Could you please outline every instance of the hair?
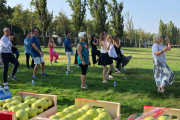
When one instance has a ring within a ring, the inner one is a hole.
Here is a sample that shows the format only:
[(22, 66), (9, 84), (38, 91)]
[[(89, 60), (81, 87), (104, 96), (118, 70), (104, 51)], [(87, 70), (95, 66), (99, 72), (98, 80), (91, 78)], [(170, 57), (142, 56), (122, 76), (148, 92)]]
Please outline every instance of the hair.
[(67, 36), (67, 35), (71, 32), (66, 32), (66, 38)]
[(117, 36), (115, 36), (114, 38), (114, 42), (115, 40), (117, 42), (119, 37)]
[(16, 35), (13, 33), (11, 33), (11, 36)]
[[(104, 31), (100, 33), (100, 39), (99, 37), (100, 43), (105, 40), (103, 36), (105, 35), (105, 32)], [(100, 46), (102, 45), (100, 44), (99, 44)]]
[(158, 43), (160, 40), (161, 35), (159, 34), (155, 34), (153, 37), (153, 43)]
[(94, 37), (97, 35), (92, 35), (91, 38), (91, 44), (94, 39)]
[[(50, 40), (54, 38), (52, 37), (49, 38), (49, 43), (52, 41)], [(55, 47), (55, 43), (53, 41), (53, 43)]]
[(33, 28), (32, 31), (33, 33), (34, 31), (35, 30), (39, 30), (37, 28)]
[(111, 34), (108, 34), (106, 38), (106, 40), (108, 43), (111, 36), (112, 38)]
[(27, 36), (29, 33), (31, 32), (27, 32)]
[(78, 37), (81, 39), (79, 40), (84, 39), (84, 37), (86, 34), (86, 32), (80, 32), (78, 35)]

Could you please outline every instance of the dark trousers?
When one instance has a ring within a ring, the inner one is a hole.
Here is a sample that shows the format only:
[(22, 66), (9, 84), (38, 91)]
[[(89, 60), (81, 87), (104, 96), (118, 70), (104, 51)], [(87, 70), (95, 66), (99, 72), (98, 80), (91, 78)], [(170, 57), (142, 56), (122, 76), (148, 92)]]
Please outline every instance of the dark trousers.
[[(117, 57), (118, 58), (110, 58), (116, 60), (117, 64), (116, 62), (116, 68), (119, 69), (119, 66), (121, 62), (121, 59)], [(111, 70), (110, 75), (112, 75), (112, 71)]]
[(96, 58), (96, 54), (99, 58), (100, 56), (100, 51), (98, 50), (92, 50), (91, 52), (93, 64), (96, 64), (97, 63)]
[(81, 67), (81, 73), (82, 71), (81, 75), (86, 75), (88, 67), (88, 65), (82, 65), (82, 63), (78, 65)]
[(74, 64), (78, 64), (77, 59), (78, 53), (76, 49), (76, 52), (75, 57)]
[(17, 48), (16, 50), (12, 50), (12, 53), (15, 54), (16, 54), (16, 58), (18, 61), (19, 56), (19, 52)]
[(10, 75), (14, 76), (16, 72), (19, 65), (19, 63), (17, 59), (16, 59), (12, 53), (0, 53), (0, 58), (2, 62), (3, 68), (3, 82), (6, 83), (7, 81), (7, 74), (8, 70), (9, 62), (13, 64), (13, 68), (11, 74)]
[[(25, 53), (26, 55), (26, 62), (27, 68), (30, 68), (29, 65), (30, 54), (29, 53)], [(31, 66), (31, 68), (34, 68), (34, 59), (32, 59)]]

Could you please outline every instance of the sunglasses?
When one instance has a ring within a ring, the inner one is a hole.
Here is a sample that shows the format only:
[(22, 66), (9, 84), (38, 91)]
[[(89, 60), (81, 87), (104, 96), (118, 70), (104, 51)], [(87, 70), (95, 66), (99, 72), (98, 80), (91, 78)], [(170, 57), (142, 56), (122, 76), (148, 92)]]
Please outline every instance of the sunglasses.
[(37, 32), (39, 31), (35, 31), (33, 32)]
[(162, 35), (161, 38), (163, 38)]
[(103, 35), (108, 35), (106, 33)]

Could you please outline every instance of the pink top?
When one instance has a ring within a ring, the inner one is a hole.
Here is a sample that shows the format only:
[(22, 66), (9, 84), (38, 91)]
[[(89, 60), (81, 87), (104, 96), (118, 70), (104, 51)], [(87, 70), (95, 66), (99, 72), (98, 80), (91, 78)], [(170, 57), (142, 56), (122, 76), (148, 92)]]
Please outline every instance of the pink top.
[(54, 47), (55, 46), (49, 46), (49, 52), (55, 52)]

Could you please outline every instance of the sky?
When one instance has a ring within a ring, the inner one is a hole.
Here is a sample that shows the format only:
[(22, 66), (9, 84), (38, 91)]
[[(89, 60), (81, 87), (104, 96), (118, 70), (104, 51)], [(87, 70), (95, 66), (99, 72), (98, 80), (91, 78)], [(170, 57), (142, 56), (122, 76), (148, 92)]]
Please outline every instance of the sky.
[[(129, 12), (130, 13), (130, 17), (132, 16), (133, 23), (134, 25), (134, 29), (139, 29), (140, 27), (146, 32), (154, 33), (158, 33), (159, 23), (160, 19), (165, 23), (169, 23), (169, 21), (172, 21), (176, 27), (180, 28), (180, 9), (179, 4), (180, 6), (180, 0), (116, 0), (120, 3), (121, 2), (123, 2), (124, 7), (122, 12), (123, 16), (126, 12)], [(70, 19), (71, 17), (72, 11), (67, 2), (66, 4), (66, 0), (47, 0), (47, 5), (48, 9), (50, 12), (53, 11), (54, 18), (57, 15), (60, 10), (63, 10)], [(21, 3), (23, 5), (23, 9), (27, 9), (28, 7), (30, 10), (30, 1), (32, 0), (7, 0), (7, 5), (11, 6), (12, 7), (16, 6), (16, 5)], [(92, 19), (92, 18), (88, 9), (87, 7), (86, 15), (86, 19)], [(124, 19), (124, 27), (125, 25), (126, 23), (126, 19)], [(106, 0), (109, 2), (111, 2), (111, 0)], [(126, 27), (123, 28), (125, 28), (126, 31)]]

